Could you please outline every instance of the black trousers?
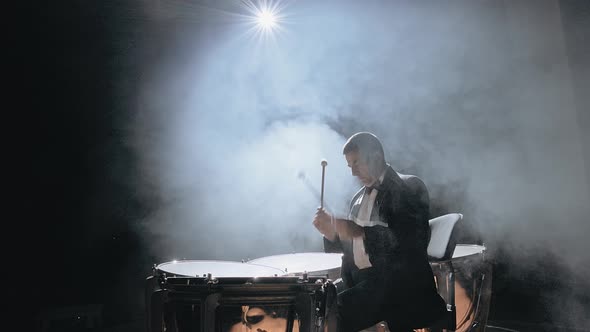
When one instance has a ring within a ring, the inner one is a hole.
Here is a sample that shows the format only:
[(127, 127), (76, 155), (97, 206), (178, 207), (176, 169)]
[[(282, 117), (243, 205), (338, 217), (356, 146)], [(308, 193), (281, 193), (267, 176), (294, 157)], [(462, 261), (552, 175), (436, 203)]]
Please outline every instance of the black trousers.
[(391, 297), (390, 285), (387, 284), (388, 281), (385, 275), (372, 268), (358, 270), (350, 274), (352, 287), (346, 289), (338, 293), (337, 300), (336, 324), (338, 332), (354, 332), (371, 327), (382, 321), (386, 321), (391, 332), (401, 332), (414, 331), (411, 327), (404, 324), (403, 319), (403, 315), (396, 315), (395, 301)]

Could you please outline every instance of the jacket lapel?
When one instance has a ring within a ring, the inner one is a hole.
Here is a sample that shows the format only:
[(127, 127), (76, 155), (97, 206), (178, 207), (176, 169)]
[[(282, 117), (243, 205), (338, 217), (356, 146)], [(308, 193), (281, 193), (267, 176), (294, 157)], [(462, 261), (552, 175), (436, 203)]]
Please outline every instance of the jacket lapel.
[(396, 172), (388, 165), (383, 181), (379, 187), (377, 195), (375, 201), (375, 206), (372, 211), (371, 216), (371, 220), (379, 220), (385, 222), (386, 211), (382, 211), (381, 206), (383, 206), (384, 200), (391, 201), (384, 205), (389, 206), (395, 211), (397, 206), (399, 206), (399, 197), (399, 193), (401, 189), (402, 184), (402, 180)]

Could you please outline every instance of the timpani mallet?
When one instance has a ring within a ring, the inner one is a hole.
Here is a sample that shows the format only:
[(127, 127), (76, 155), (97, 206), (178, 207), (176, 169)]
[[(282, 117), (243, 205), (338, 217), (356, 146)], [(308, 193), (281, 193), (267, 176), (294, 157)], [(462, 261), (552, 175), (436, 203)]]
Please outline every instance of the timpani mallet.
[(323, 158), (321, 162), (322, 170), (321, 189), (320, 204), (320, 208), (324, 209), (323, 208), (324, 204), (323, 205), (324, 198), (323, 200), (324, 194), (324, 188), (325, 172), (325, 168), (327, 165), (327, 161), (324, 159)]

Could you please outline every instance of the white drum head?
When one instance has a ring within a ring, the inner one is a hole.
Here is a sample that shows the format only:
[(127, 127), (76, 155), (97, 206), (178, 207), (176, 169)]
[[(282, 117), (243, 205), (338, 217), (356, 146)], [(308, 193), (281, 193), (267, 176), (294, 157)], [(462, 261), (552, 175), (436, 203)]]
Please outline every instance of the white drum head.
[(176, 275), (192, 277), (202, 277), (211, 274), (214, 278), (233, 277), (271, 277), (277, 275), (279, 276), (284, 274), (282, 270), (269, 266), (265, 266), (257, 264), (248, 264), (239, 262), (225, 261), (197, 260), (183, 260), (181, 261), (172, 261), (158, 265), (157, 269), (164, 272)]
[(321, 271), (326, 271), (340, 268), (342, 261), (342, 253), (329, 253), (313, 252), (311, 253), (298, 253), (279, 255), (269, 256), (251, 260), (247, 262), (253, 264), (258, 264), (275, 267), (280, 269), (285, 273), (291, 274), (294, 273), (301, 273), (305, 272), (310, 273)]
[(464, 257), (477, 254), (480, 254), (484, 252), (486, 248), (485, 247), (480, 245), (464, 244), (457, 244), (456, 246), (452, 257), (455, 258)]

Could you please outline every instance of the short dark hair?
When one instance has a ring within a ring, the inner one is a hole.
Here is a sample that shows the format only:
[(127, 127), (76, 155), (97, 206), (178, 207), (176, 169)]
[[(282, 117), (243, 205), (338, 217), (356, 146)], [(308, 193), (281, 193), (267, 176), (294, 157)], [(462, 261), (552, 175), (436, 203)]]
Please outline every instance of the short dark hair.
[(357, 151), (362, 155), (367, 156), (373, 153), (377, 153), (384, 157), (384, 152), (383, 147), (380, 141), (374, 134), (367, 132), (358, 132), (351, 136), (344, 145), (343, 150), (343, 154), (347, 154), (350, 152)]

